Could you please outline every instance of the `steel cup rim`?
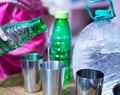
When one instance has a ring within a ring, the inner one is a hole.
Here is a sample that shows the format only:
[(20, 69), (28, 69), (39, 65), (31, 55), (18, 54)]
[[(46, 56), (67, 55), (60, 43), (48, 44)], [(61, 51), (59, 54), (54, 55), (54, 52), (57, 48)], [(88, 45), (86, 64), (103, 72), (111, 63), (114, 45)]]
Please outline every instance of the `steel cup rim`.
[[(27, 53), (29, 54), (25, 54), (22, 56), (22, 60), (29, 61), (33, 61), (44, 60), (43, 56), (41, 54), (37, 53)], [(33, 57), (34, 57), (34, 58), (33, 59)]]
[[(44, 61), (46, 62), (43, 62), (40, 64), (40, 68), (44, 70), (57, 70), (65, 68), (67, 66), (65, 64), (59, 61), (50, 61), (50, 63), (49, 65), (48, 61)], [(55, 65), (58, 65), (56, 68), (52, 66), (51, 67), (47, 67), (50, 66), (50, 64)]]
[[(78, 77), (84, 79), (90, 80), (91, 79), (96, 79), (94, 80), (104, 78), (104, 73), (101, 71), (93, 69), (81, 69), (76, 72), (76, 77)], [(97, 76), (92, 77), (94, 76), (88, 76), (90, 75), (86, 76), (88, 75), (82, 75), (82, 72), (86, 70), (88, 73), (88, 74), (93, 73)]]

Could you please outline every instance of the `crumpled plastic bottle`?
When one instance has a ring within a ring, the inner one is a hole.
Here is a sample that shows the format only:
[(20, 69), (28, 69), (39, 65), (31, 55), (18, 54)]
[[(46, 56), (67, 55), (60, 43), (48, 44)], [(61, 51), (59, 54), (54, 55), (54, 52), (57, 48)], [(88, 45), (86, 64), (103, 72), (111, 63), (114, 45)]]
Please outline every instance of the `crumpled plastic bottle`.
[[(103, 88), (102, 95), (113, 95), (112, 89), (116, 84), (120, 83), (120, 40), (120, 27), (118, 27), (115, 23), (111, 22), (111, 18), (109, 19), (100, 19), (93, 22), (88, 25), (81, 31), (77, 40), (74, 47), (73, 52), (72, 63), (74, 78), (76, 81), (76, 72), (81, 69), (85, 68), (96, 69), (101, 71), (105, 74)], [(97, 14), (97, 12), (104, 16), (105, 18), (110, 17), (110, 12), (107, 11), (109, 10), (97, 10), (95, 14)]]
[(31, 39), (33, 38), (38, 34), (42, 32), (45, 32), (46, 30), (46, 25), (42, 17), (38, 16), (40, 17), (35, 18), (31, 20), (24, 21), (10, 24), (5, 25), (1, 27), (3, 31), (4, 31), (8, 38), (8, 40), (7, 41), (3, 41), (0, 37), (0, 56), (8, 52), (16, 49), (20, 47)]

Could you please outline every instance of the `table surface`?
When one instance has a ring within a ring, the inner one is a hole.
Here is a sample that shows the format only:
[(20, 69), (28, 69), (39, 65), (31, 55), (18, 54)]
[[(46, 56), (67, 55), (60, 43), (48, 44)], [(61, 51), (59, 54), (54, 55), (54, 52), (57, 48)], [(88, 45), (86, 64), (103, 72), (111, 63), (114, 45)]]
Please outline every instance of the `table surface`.
[[(0, 80), (0, 95), (43, 95), (43, 93), (44, 92), (40, 91), (33, 93), (29, 93), (24, 90), (23, 83), (23, 78), (22, 74), (16, 74), (18, 75), (14, 75), (8, 78)], [(76, 83), (72, 82), (69, 84), (64, 85), (63, 90), (63, 91), (62, 95), (75, 95), (75, 90), (76, 92), (75, 88), (75, 84)]]

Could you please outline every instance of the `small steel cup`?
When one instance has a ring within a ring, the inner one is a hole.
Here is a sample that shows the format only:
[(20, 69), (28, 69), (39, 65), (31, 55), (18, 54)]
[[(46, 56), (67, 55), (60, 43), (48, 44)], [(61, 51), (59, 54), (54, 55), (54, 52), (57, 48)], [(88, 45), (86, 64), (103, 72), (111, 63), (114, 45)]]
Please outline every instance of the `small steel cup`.
[(35, 92), (41, 90), (42, 85), (41, 80), (42, 82), (41, 77), (40, 67), (39, 67), (41, 62), (43, 62), (43, 58), (40, 54), (34, 53), (29, 53), (31, 54), (27, 54), (23, 56), (22, 57), (22, 69), (24, 80), (24, 87), (27, 92)]
[(62, 95), (62, 91), (64, 78), (65, 69), (65, 65), (60, 62), (56, 61), (51, 61), (49, 62), (45, 62), (41, 64), (40, 65), (42, 77), (42, 83), (43, 91), (43, 95)]
[(104, 73), (100, 71), (91, 69), (80, 69), (82, 70), (78, 70), (76, 74), (76, 91), (77, 95), (101, 95), (102, 91), (103, 84), (104, 78)]

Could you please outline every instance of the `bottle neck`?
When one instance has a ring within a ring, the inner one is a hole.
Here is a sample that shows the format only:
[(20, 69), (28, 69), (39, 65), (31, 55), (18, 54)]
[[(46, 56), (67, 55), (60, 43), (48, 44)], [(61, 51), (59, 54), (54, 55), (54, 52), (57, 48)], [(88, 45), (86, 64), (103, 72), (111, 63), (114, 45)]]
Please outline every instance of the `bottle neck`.
[(68, 21), (67, 17), (66, 19), (60, 19), (56, 18), (55, 20), (55, 24), (64, 25), (70, 24), (68, 22)]
[(62, 19), (58, 18), (54, 19), (57, 21), (68, 21), (68, 18)]

